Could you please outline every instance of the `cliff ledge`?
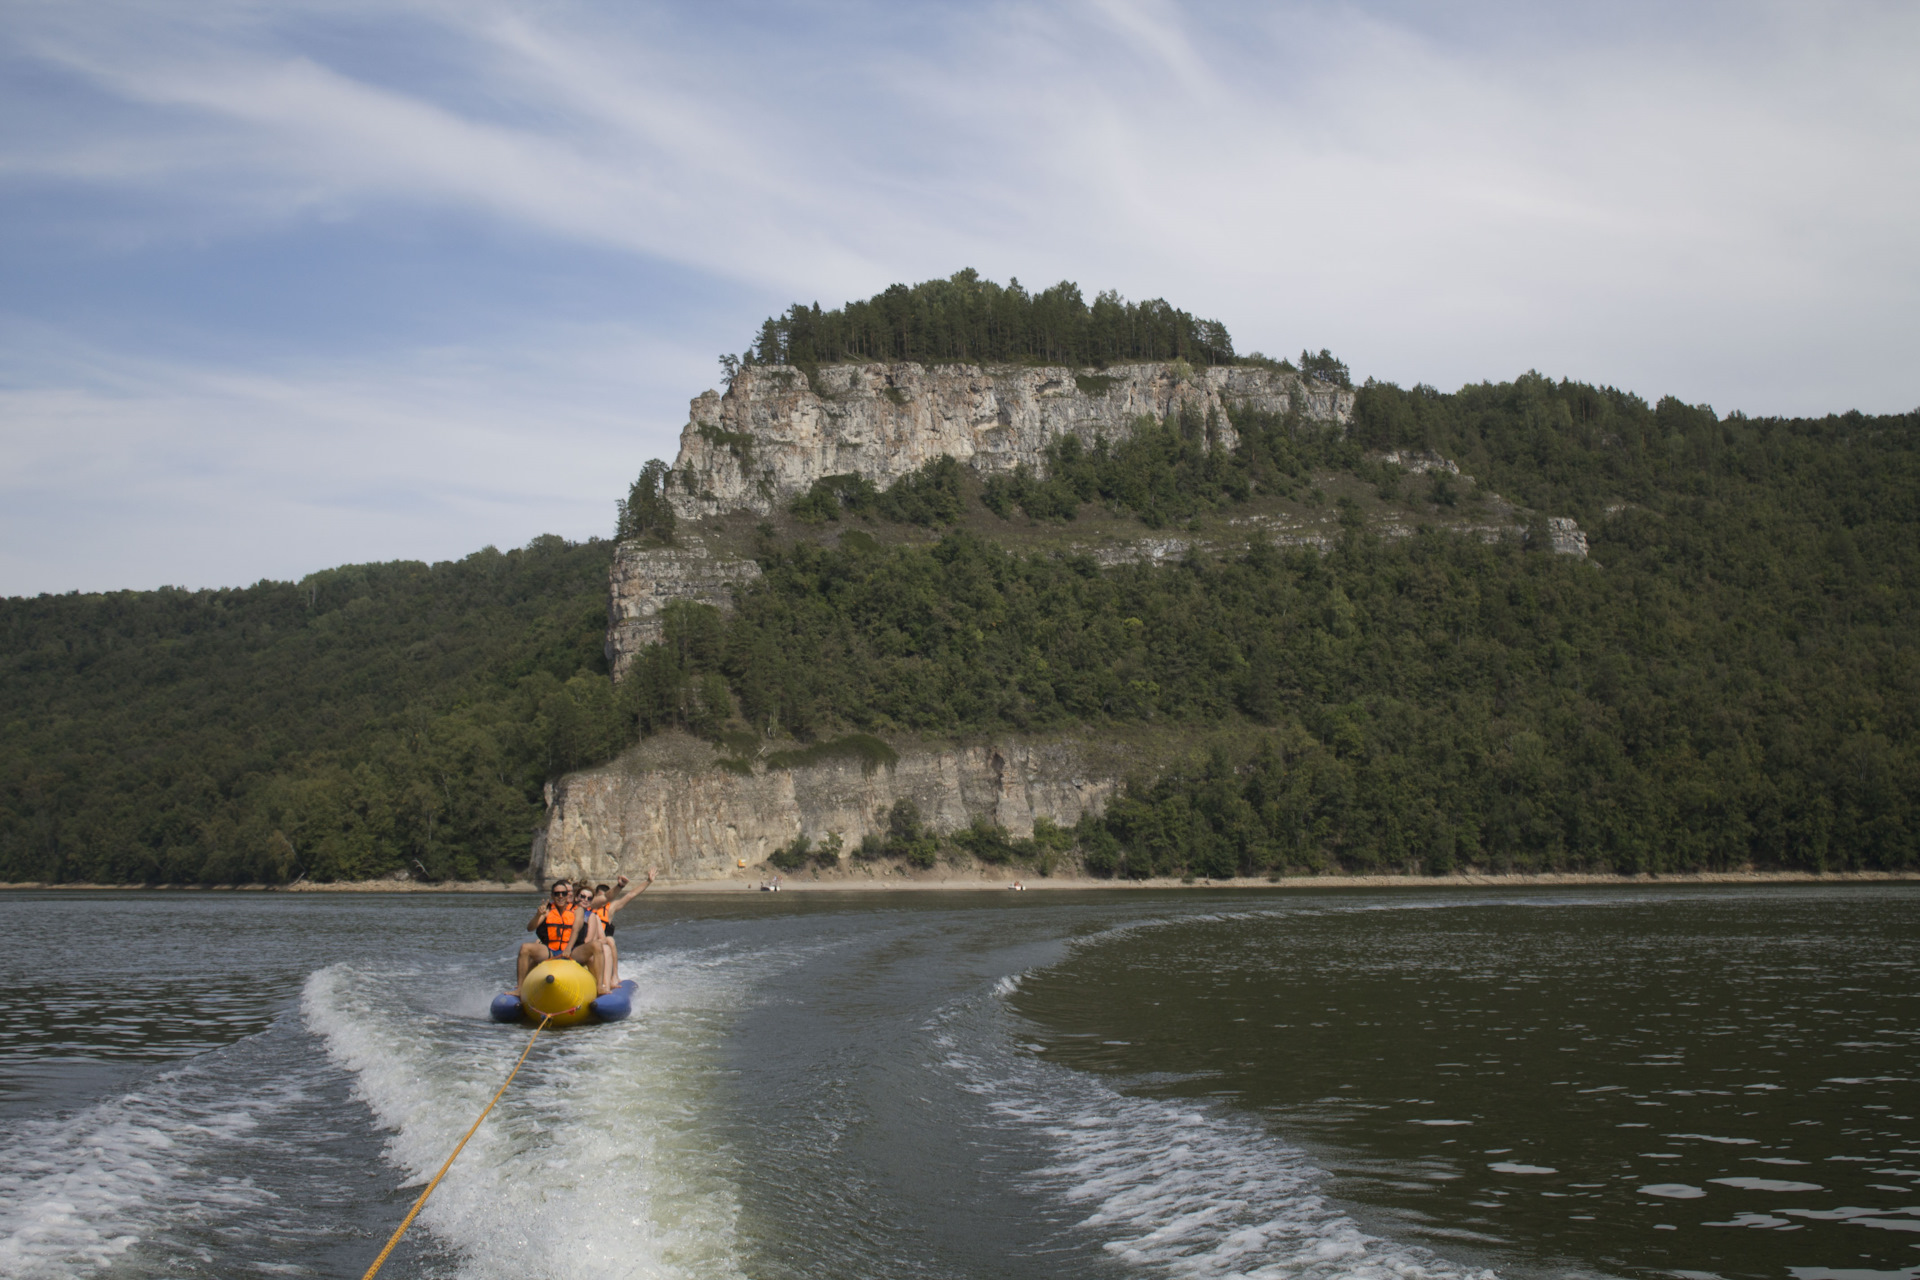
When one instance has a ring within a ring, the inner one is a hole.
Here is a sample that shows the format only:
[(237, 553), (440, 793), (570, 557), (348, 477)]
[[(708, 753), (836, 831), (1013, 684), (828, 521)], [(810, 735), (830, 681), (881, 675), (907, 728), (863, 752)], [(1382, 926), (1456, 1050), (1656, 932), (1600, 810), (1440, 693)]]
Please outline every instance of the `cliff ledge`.
[(799, 368), (760, 366), (741, 369), (724, 395), (710, 390), (693, 400), (673, 470), (673, 505), (682, 520), (743, 510), (765, 515), (779, 509), (827, 475), (858, 474), (882, 488), (940, 456), (951, 456), (984, 475), (1011, 471), (1021, 463), (1041, 470), (1047, 445), (1068, 434), (1091, 446), (1096, 437), (1126, 439), (1140, 420), (1186, 411), (1215, 416), (1223, 445), (1236, 444), (1230, 417), (1236, 406), (1281, 414), (1297, 407), (1304, 417), (1341, 429), (1351, 418), (1354, 392), (1256, 365), (1192, 368), (1175, 362), (1118, 365), (1096, 372), (1057, 367), (891, 364), (870, 363), (821, 366), (811, 381)]
[(640, 875), (651, 865), (675, 880), (715, 880), (761, 873), (767, 856), (803, 833), (818, 842), (836, 833), (850, 852), (868, 832), (883, 831), (893, 803), (909, 799), (931, 831), (946, 835), (983, 817), (1018, 837), (1030, 836), (1039, 817), (1067, 827), (1105, 803), (1118, 787), (1116, 760), (1102, 760), (1077, 740), (999, 741), (968, 745), (902, 746), (895, 766), (866, 769), (857, 761), (837, 760), (797, 769), (756, 769), (746, 776), (718, 767), (713, 747), (685, 735), (665, 733), (607, 765), (565, 776), (553, 787), (545, 828), (535, 839), (530, 869), (536, 880), (563, 875), (610, 879), (617, 874)]

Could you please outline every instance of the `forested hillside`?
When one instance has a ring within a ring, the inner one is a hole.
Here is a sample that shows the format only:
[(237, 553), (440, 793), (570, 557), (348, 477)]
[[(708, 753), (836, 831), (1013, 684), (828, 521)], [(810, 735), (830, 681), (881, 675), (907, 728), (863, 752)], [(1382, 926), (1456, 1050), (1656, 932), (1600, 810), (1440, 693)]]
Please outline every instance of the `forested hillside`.
[[(1649, 871), (1917, 866), (1920, 707), (1920, 418), (1850, 415), (1810, 421), (1756, 420), (1533, 376), (1449, 394), (1369, 384), (1345, 442), (1243, 414), (1237, 451), (1208, 447), (1205, 423), (1168, 423), (1114, 449), (1056, 449), (1048, 476), (989, 482), (981, 499), (1013, 519), (1070, 520), (1089, 503), (1132, 513), (1149, 526), (1234, 505), (1261, 491), (1293, 492), (1329, 468), (1440, 509), (1467, 500), (1445, 473), (1413, 478), (1378, 460), (1388, 448), (1436, 450), (1537, 511), (1577, 514), (1592, 534), (1592, 560), (1547, 555), (1544, 535), (1498, 544), (1434, 532), (1383, 542), (1355, 517), (1332, 553), (1264, 548), (1170, 568), (1099, 568), (1091, 560), (1022, 555), (963, 534), (926, 549), (844, 538), (837, 550), (802, 544), (763, 547), (764, 576), (729, 619), (693, 606), (680, 612), (621, 693), (641, 732), (674, 724), (716, 733), (727, 715), (805, 738), (846, 729), (943, 733), (1140, 721), (1216, 727), (1215, 749), (1139, 785), (1078, 836), (1092, 868), (1120, 874), (1245, 874), (1271, 870), (1461, 868)], [(887, 502), (823, 485), (794, 505), (806, 518), (875, 516)]]
[(421, 871), (435, 879), (506, 875), (520, 870), (545, 779), (573, 763), (568, 679), (606, 683), (602, 658), (609, 542), (576, 545), (544, 537), (522, 551), (483, 551), (456, 563), (349, 565), (294, 583), (265, 582), (239, 590), (123, 592), (0, 601), (0, 878), (128, 882), (280, 882), (302, 874), (324, 880)]
[[(1164, 723), (1210, 744), (1134, 785), (1070, 837), (1096, 875), (1239, 874), (1292, 870), (1915, 868), (1920, 810), (1920, 416), (1751, 419), (1532, 376), (1450, 393), (1367, 384), (1345, 441), (1282, 418), (1237, 414), (1238, 448), (1225, 451), (1206, 422), (1160, 423), (1111, 448), (1057, 449), (1045, 471), (986, 483), (942, 463), (884, 493), (826, 483), (759, 534), (763, 576), (728, 614), (683, 604), (617, 689), (600, 663), (608, 544), (539, 543), (454, 564), (362, 566), (238, 591), (46, 597), (3, 604), (0, 878), (205, 881), (354, 877), (416, 868), (431, 876), (499, 874), (522, 863), (544, 782), (658, 730), (681, 727), (738, 750), (867, 734), (954, 735)], [(1551, 555), (1540, 535), (1494, 543), (1432, 528), (1385, 540), (1349, 502), (1332, 549), (1253, 547), (1158, 569), (1022, 549), (1022, 532), (1116, 511), (1142, 528), (1223, 515), (1278, 494), (1313, 503), (1338, 478), (1434, 519), (1490, 488), (1542, 514), (1576, 515), (1591, 536), (1591, 559)], [(1430, 450), (1456, 460), (1479, 487), (1385, 464), (1387, 449)], [(979, 857), (1025, 856), (989, 830), (958, 841)]]

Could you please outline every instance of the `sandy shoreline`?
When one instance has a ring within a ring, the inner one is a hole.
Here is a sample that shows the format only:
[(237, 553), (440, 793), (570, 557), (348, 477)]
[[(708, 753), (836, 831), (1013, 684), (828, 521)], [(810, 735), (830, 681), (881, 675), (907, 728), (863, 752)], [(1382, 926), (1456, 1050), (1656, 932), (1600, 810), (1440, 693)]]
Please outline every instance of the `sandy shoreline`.
[[(1115, 880), (1007, 874), (986, 878), (976, 874), (906, 876), (886, 873), (803, 874), (779, 879), (782, 892), (952, 892), (1007, 891), (1017, 883), (1027, 890), (1123, 892), (1166, 889), (1333, 890), (1374, 887), (1435, 889), (1500, 887), (1817, 884), (1920, 882), (1920, 872), (1755, 872), (1751, 871), (1629, 876), (1580, 873), (1503, 874), (1460, 874), (1438, 877), (1407, 875), (1339, 875), (1221, 880)], [(301, 882), (293, 885), (163, 886), (96, 884), (0, 883), (0, 891), (272, 892), (290, 893), (543, 893), (543, 887), (527, 881), (425, 882), (413, 880), (373, 880), (326, 883)], [(658, 881), (651, 892), (658, 894), (721, 894), (759, 891), (768, 876), (689, 881)]]

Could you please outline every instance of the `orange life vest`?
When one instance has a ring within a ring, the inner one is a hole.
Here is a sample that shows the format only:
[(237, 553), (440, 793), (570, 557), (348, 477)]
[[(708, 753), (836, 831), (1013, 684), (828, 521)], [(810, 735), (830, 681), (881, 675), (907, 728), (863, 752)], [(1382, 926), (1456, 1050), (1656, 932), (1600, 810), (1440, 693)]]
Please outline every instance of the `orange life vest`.
[(575, 916), (575, 908), (570, 903), (563, 911), (549, 903), (541, 928), (550, 953), (564, 950), (572, 933)]
[(603, 926), (610, 926), (609, 915), (610, 910), (609, 905), (602, 905), (591, 909), (591, 913), (599, 919)]

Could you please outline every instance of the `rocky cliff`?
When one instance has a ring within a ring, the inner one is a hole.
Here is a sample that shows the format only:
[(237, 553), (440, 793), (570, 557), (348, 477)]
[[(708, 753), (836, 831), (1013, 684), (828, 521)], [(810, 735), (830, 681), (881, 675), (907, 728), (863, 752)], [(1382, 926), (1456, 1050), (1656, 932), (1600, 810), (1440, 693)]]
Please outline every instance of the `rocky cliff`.
[(1309, 419), (1340, 427), (1350, 419), (1354, 393), (1289, 373), (1251, 366), (1192, 368), (1172, 362), (1115, 366), (1096, 374), (1071, 369), (874, 363), (821, 367), (811, 381), (798, 369), (770, 365), (741, 370), (724, 396), (710, 390), (693, 401), (674, 468), (673, 505), (683, 519), (741, 510), (767, 514), (807, 491), (817, 478), (855, 473), (882, 487), (940, 456), (952, 456), (984, 475), (1042, 463), (1047, 444), (1070, 433), (1090, 445), (1098, 435), (1114, 441), (1129, 435), (1138, 419), (1187, 410), (1215, 415), (1224, 445), (1236, 443), (1230, 420), (1235, 407), (1283, 413), (1296, 406)]
[(677, 546), (663, 547), (637, 541), (618, 544), (610, 570), (608, 624), (605, 652), (615, 680), (623, 678), (635, 655), (648, 644), (662, 640), (661, 610), (674, 600), (695, 601), (724, 609), (732, 606), (732, 587), (760, 576), (760, 567), (754, 560), (713, 554), (699, 538), (685, 538)]
[(972, 746), (903, 749), (895, 766), (867, 770), (857, 761), (835, 761), (791, 770), (759, 769), (744, 776), (715, 767), (712, 749), (691, 738), (665, 734), (610, 765), (566, 776), (553, 787), (545, 830), (535, 839), (531, 866), (537, 878), (565, 875), (609, 879), (657, 865), (665, 876), (680, 879), (717, 879), (759, 872), (767, 855), (804, 833), (818, 841), (836, 833), (850, 850), (870, 831), (884, 830), (887, 812), (898, 799), (912, 800), (931, 829), (944, 835), (984, 816), (1017, 837), (1029, 836), (1038, 817), (1069, 827), (1085, 812), (1100, 807), (1118, 786), (1110, 771), (1091, 763), (1084, 749), (1070, 742), (1003, 742)]

